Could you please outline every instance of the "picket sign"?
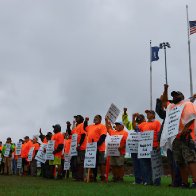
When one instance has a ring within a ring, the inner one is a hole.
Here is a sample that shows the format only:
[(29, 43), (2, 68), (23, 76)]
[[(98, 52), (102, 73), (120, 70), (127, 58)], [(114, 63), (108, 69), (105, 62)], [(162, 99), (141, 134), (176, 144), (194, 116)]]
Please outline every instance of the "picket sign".
[(42, 163), (45, 163), (46, 161), (45, 152), (44, 152), (47, 146), (47, 144), (44, 144), (42, 143), (36, 155), (35, 159), (38, 161)]
[(138, 153), (138, 158), (151, 158), (151, 152), (153, 148), (153, 143), (154, 131), (147, 131), (143, 132), (140, 132), (139, 135)]
[(97, 142), (92, 142), (94, 143), (87, 143), (87, 146), (85, 154), (84, 167), (85, 168), (95, 168), (96, 166), (96, 160), (97, 146)]
[(34, 149), (36, 147), (31, 147), (29, 151), (27, 160), (30, 162), (31, 161), (32, 161)]
[(17, 169), (21, 169), (22, 167), (22, 158), (20, 156), (17, 160)]
[(152, 175), (153, 181), (158, 178), (159, 178), (163, 175), (163, 171), (162, 160), (160, 149), (159, 150), (155, 150), (151, 151), (151, 159)]
[(64, 157), (64, 170), (69, 170), (70, 168), (70, 162), (71, 158), (70, 154), (66, 154), (65, 152)]
[(46, 148), (46, 155), (45, 156), (46, 160), (54, 160), (54, 154), (53, 154), (55, 142), (54, 140), (49, 140), (47, 145)]
[(11, 148), (11, 144), (4, 144), (6, 145), (5, 154), (4, 152), (4, 157), (9, 157)]
[[(179, 130), (179, 126), (182, 113), (182, 112), (184, 108), (185, 104), (184, 104), (177, 106), (173, 105), (175, 104), (170, 104), (167, 109), (166, 112), (166, 117), (163, 129), (161, 136), (160, 145), (162, 147), (164, 147), (169, 140), (170, 142), (170, 146), (171, 146), (176, 135), (178, 134)], [(172, 140), (168, 139), (170, 138), (174, 138)]]
[(77, 148), (77, 139), (78, 135), (77, 134), (73, 134), (72, 137), (70, 149), (70, 155), (73, 156), (77, 156), (78, 155)]
[(37, 168), (41, 168), (41, 162), (39, 161), (37, 161)]
[(112, 103), (108, 110), (107, 114), (106, 112), (106, 117), (108, 117), (110, 121), (110, 122), (114, 124), (116, 121), (120, 113), (120, 109), (115, 105)]
[(23, 142), (19, 142), (17, 143), (16, 144), (16, 148), (15, 155), (19, 155), (17, 156), (21, 155), (22, 143)]
[(120, 151), (118, 149), (120, 145), (120, 143), (122, 139), (123, 136), (121, 135), (114, 135), (112, 136), (106, 136), (108, 137), (107, 148), (107, 156), (120, 156)]
[(138, 132), (134, 132), (134, 130), (130, 130), (132, 131), (128, 132), (128, 136), (126, 142), (126, 153), (130, 154), (133, 153), (138, 153), (138, 146), (139, 140), (139, 136)]

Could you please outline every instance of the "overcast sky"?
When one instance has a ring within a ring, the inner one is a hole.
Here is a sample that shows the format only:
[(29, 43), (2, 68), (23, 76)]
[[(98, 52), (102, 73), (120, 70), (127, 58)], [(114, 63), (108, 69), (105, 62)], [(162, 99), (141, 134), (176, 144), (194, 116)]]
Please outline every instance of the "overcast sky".
[[(187, 35), (186, 10), (186, 4), (189, 4), (189, 20), (196, 20), (196, 0), (191, 0), (95, 0), (0, 0), (0, 140), (4, 140), (9, 136), (16, 140), (27, 135), (31, 136), (37, 132), (41, 126), (44, 133), (52, 130), (51, 126), (59, 122), (65, 131), (67, 120), (73, 121), (73, 115), (80, 114), (88, 116), (92, 119), (95, 114), (100, 114), (104, 116), (111, 103), (116, 104), (121, 110), (127, 106), (130, 115), (135, 112), (141, 112), (150, 107), (149, 90), (149, 41), (152, 40), (152, 45), (155, 46), (162, 42), (169, 42), (172, 46), (167, 51), (168, 74), (169, 90), (181, 90), (188, 98), (190, 94), (189, 79)], [(153, 105), (162, 92), (165, 81), (164, 70), (164, 50), (159, 51), (160, 60), (153, 63)], [(196, 34), (192, 34), (191, 39), (192, 63), (194, 92), (196, 92)]]

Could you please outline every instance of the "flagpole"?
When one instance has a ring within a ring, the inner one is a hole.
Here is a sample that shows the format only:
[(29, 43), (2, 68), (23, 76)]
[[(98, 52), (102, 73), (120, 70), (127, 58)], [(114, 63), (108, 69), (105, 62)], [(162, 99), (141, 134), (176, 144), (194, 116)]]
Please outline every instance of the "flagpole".
[(150, 110), (152, 110), (152, 53), (151, 40), (150, 41)]
[(189, 60), (189, 67), (190, 81), (190, 96), (194, 95), (193, 94), (193, 87), (192, 78), (192, 74), (191, 59), (191, 55), (190, 40), (190, 27), (189, 23), (188, 10), (188, 5), (186, 5), (186, 9), (187, 19), (187, 28), (188, 42), (188, 46)]

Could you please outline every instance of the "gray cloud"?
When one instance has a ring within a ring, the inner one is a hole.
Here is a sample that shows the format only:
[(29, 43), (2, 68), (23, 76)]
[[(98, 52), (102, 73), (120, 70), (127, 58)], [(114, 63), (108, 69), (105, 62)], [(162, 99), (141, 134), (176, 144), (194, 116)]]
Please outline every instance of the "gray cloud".
[[(185, 95), (189, 96), (189, 82), (186, 22), (186, 14), (185, 5), (189, 3), (189, 16), (191, 21), (196, 19), (195, 11), (196, 3), (190, 0), (182, 1), (172, 0), (161, 1), (153, 0), (148, 1), (124, 0), (106, 0), (38, 1), (13, 1), (1, 0), (0, 5), (0, 23), (1, 27), (0, 36), (0, 103), (1, 107), (0, 118), (0, 139), (4, 140), (8, 136), (12, 136), (15, 140), (26, 135), (32, 136), (41, 126), (44, 131), (50, 130), (52, 124), (59, 122), (65, 130), (65, 122), (72, 119), (73, 115), (80, 113), (92, 117), (98, 113), (104, 115), (112, 102), (121, 108), (127, 105), (130, 114), (137, 111), (142, 112), (149, 107), (149, 40), (151, 39), (154, 46), (168, 40), (173, 48), (167, 50), (168, 64), (168, 77), (171, 90), (176, 89), (183, 91)], [(163, 51), (160, 51), (160, 60), (153, 63), (153, 95), (154, 101), (162, 92), (164, 81), (164, 58)], [(196, 50), (196, 35), (191, 35), (193, 77), (196, 73), (195, 66), (196, 58), (194, 54)], [(192, 81), (195, 85), (195, 76)]]

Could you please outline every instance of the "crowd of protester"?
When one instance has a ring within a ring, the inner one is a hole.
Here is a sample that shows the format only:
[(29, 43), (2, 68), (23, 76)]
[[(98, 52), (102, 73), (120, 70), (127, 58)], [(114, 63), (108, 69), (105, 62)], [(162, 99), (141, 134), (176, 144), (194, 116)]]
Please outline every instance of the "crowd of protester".
[[(57, 179), (70, 178), (77, 181), (85, 181), (96, 182), (98, 179), (98, 174), (100, 174), (100, 180), (104, 182), (107, 181), (106, 172), (107, 169), (111, 170), (113, 182), (123, 182), (124, 169), (126, 142), (129, 131), (140, 132), (145, 132), (150, 130), (154, 132), (153, 143), (153, 150), (160, 149), (160, 140), (165, 121), (167, 115), (168, 107), (173, 107), (184, 104), (179, 127), (179, 133), (176, 135), (171, 148), (167, 148), (167, 157), (170, 168), (171, 182), (169, 186), (173, 187), (192, 188), (196, 188), (196, 147), (195, 143), (196, 127), (196, 109), (194, 102), (196, 95), (194, 95), (188, 99), (185, 99), (183, 93), (176, 91), (171, 92), (171, 100), (168, 99), (168, 86), (164, 84), (164, 91), (160, 98), (157, 99), (155, 110), (145, 110), (144, 114), (134, 113), (130, 122), (127, 108), (124, 108), (122, 116), (122, 122), (111, 123), (106, 116), (103, 120), (101, 115), (95, 115), (92, 125), (89, 122), (89, 117), (85, 118), (81, 115), (74, 116), (74, 121), (72, 124), (67, 120), (67, 130), (63, 133), (59, 124), (53, 125), (53, 133), (49, 132), (45, 134), (40, 129), (39, 134), (32, 137), (26, 136), (18, 141), (22, 143), (21, 154), (16, 156), (16, 146), (9, 136), (4, 145), (0, 141), (0, 173), (3, 175), (39, 176), (52, 179), (57, 178)], [(138, 158), (137, 153), (132, 153), (131, 155), (135, 180), (134, 184), (152, 185), (157, 186), (161, 185), (161, 178), (152, 179), (152, 175), (151, 158)], [(105, 156), (107, 135), (121, 135), (122, 137), (119, 148), (120, 156), (111, 156), (108, 166), (108, 157)], [(54, 160), (48, 160), (44, 163), (39, 163), (35, 158), (41, 144), (47, 144), (50, 140), (54, 140)], [(96, 167), (91, 169), (84, 169), (85, 152), (87, 143), (97, 142)], [(77, 156), (72, 156), (70, 170), (64, 170), (64, 154), (69, 154), (73, 134), (77, 134)], [(29, 151), (34, 147), (31, 161), (28, 160)], [(21, 168), (17, 168), (17, 160), (22, 159)], [(10, 144), (9, 154), (6, 154), (6, 144)], [(156, 118), (156, 114), (162, 119), (162, 123)], [(192, 183), (190, 186), (189, 179), (190, 175), (192, 179)], [(184, 119), (189, 119), (188, 121)]]

